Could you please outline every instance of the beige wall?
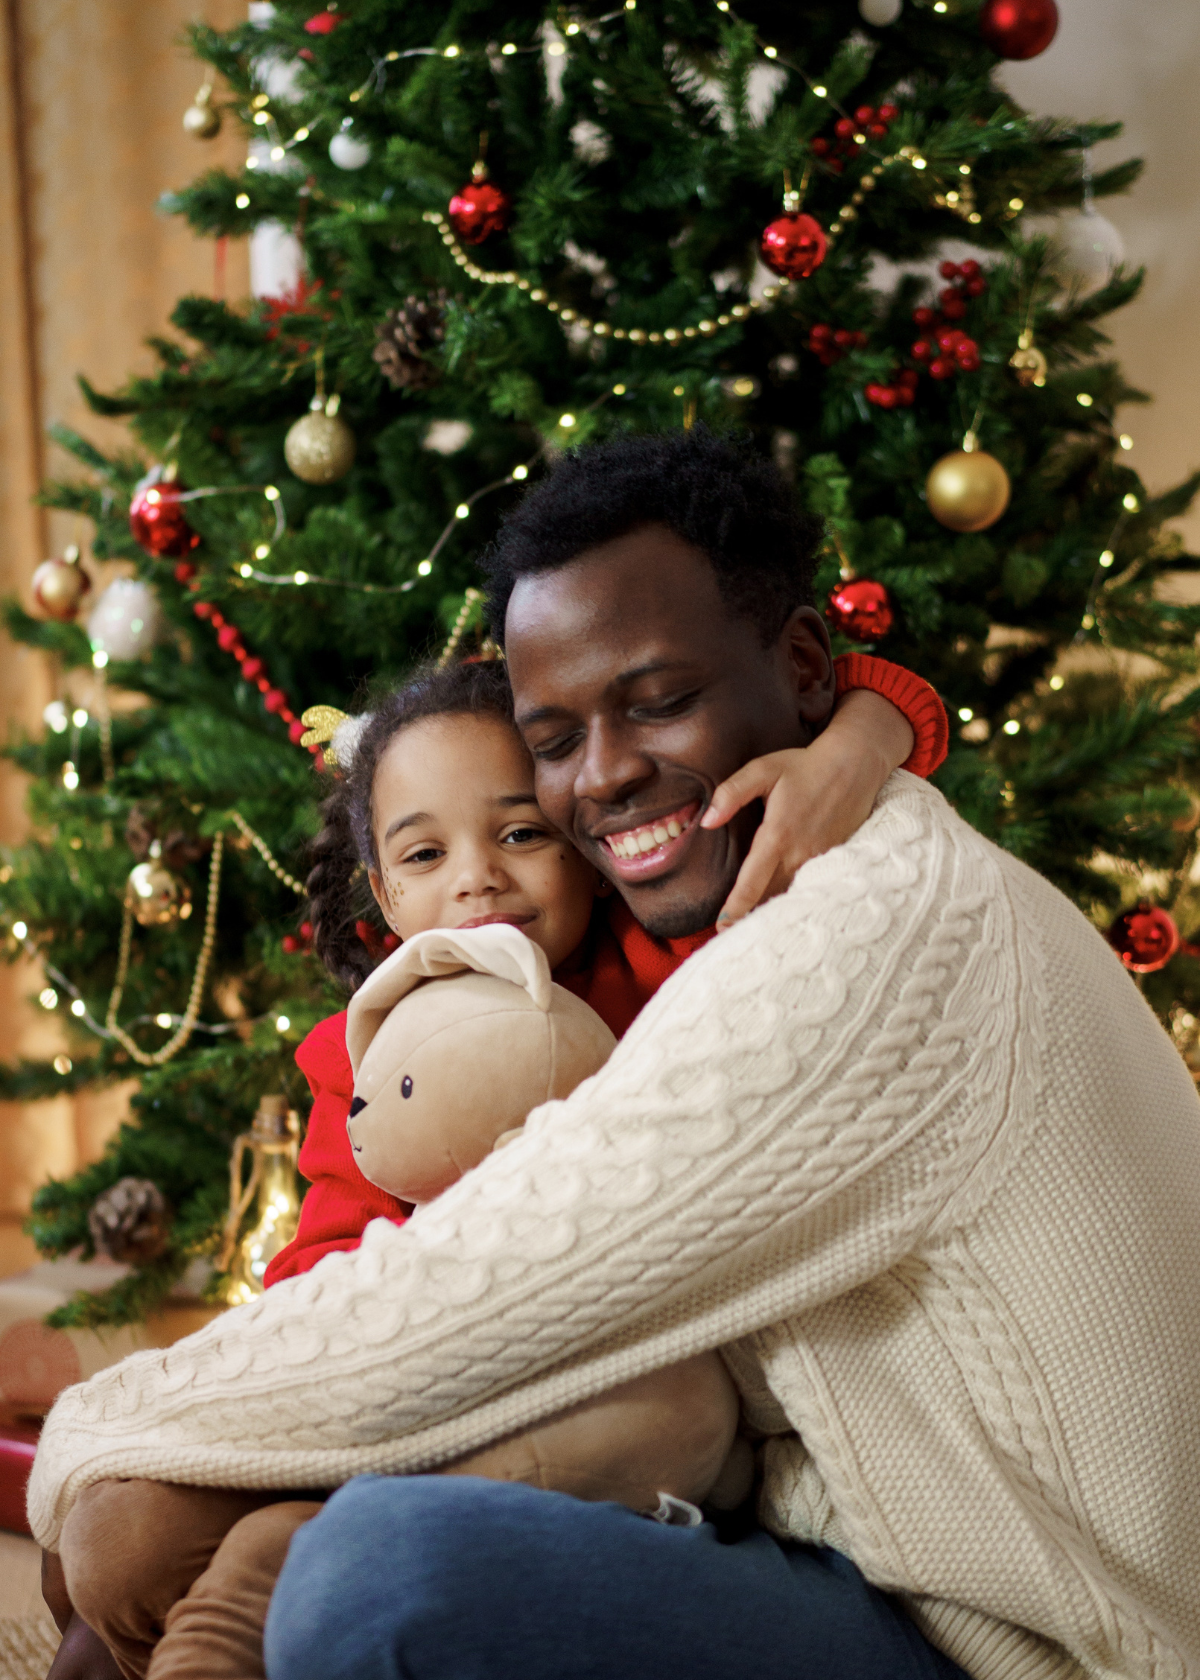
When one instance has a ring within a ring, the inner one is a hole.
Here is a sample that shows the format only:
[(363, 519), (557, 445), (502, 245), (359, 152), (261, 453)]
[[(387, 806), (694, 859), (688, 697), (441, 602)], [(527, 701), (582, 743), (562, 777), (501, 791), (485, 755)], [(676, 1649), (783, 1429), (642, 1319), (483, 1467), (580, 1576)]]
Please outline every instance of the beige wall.
[[(213, 247), (153, 210), (158, 195), (217, 159), (236, 160), (240, 147), (232, 134), (206, 146), (183, 135), (179, 121), (201, 78), (176, 43), (186, 21), (197, 14), (224, 28), (245, 14), (238, 0), (0, 0), (0, 384), (0, 589), (28, 596), (28, 580), (38, 560), (76, 535), (69, 519), (47, 520), (28, 504), (40, 476), (63, 468), (59, 453), (42, 442), (44, 424), (61, 419), (107, 447), (119, 437), (119, 427), (87, 415), (73, 383), (81, 369), (103, 389), (150, 365), (143, 337), (164, 330), (168, 310), (181, 292), (214, 289)], [(1144, 295), (1112, 323), (1116, 348), (1133, 382), (1156, 395), (1155, 405), (1121, 416), (1136, 441), (1134, 459), (1151, 489), (1165, 487), (1200, 462), (1200, 104), (1194, 89), (1200, 66), (1200, 7), (1195, 0), (1059, 0), (1063, 20), (1058, 41), (1039, 59), (1006, 72), (1014, 94), (1036, 111), (1123, 119), (1127, 138), (1099, 149), (1098, 162), (1134, 151), (1148, 159), (1147, 175), (1133, 197), (1103, 206), (1124, 235), (1130, 257), (1149, 268)], [(27, 1252), (16, 1230), (31, 1189), (48, 1171), (65, 1172), (97, 1147), (120, 1109), (111, 1098), (0, 1108), (0, 1272)], [(51, 690), (51, 674), (38, 657), (8, 645), (0, 657), (0, 709), (6, 719), (34, 727)], [(0, 968), (0, 1056), (39, 1050), (54, 1027), (48, 1017), (21, 1002), (35, 981), (27, 970)], [(0, 771), (0, 838), (20, 833), (20, 788), (14, 775)], [(229, 252), (228, 295), (238, 297), (248, 289), (244, 248)], [(1193, 544), (1200, 545), (1199, 512), (1184, 525)]]
[[(179, 122), (202, 77), (177, 44), (185, 23), (196, 15), (225, 28), (246, 14), (238, 0), (0, 0), (0, 294), (6, 302), (0, 321), (0, 592), (15, 592), (29, 605), (29, 579), (38, 561), (83, 533), (65, 516), (47, 517), (29, 503), (43, 475), (72, 469), (42, 437), (46, 423), (61, 419), (108, 448), (122, 437), (117, 425), (88, 415), (73, 381), (81, 370), (103, 389), (152, 364), (142, 339), (165, 329), (167, 313), (180, 293), (214, 290), (214, 247), (153, 209), (158, 195), (220, 158), (235, 162), (240, 148), (232, 133), (206, 145), (184, 135)], [(120, 1114), (123, 1094), (0, 1108), (0, 1273), (32, 1256), (18, 1228), (33, 1187), (50, 1172), (66, 1173), (95, 1152)], [(23, 965), (0, 969), (0, 1055), (37, 1054), (53, 1043), (54, 1021), (25, 1001), (37, 978)], [(0, 709), (6, 726), (39, 727), (42, 707), (53, 694), (53, 674), (41, 657), (6, 643), (0, 653)], [(11, 841), (22, 831), (20, 779), (0, 769), (0, 839)], [(240, 297), (247, 288), (245, 250), (229, 252), (228, 294)]]

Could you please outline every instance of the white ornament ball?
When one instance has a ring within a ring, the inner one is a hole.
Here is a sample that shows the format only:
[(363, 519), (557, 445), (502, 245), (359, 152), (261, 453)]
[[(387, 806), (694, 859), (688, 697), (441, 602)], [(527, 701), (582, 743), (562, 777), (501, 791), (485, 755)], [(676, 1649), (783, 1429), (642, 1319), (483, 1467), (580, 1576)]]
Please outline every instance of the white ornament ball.
[(329, 155), (334, 164), (343, 170), (352, 171), (360, 169), (370, 160), (371, 148), (368, 142), (358, 138), (347, 132), (338, 132), (332, 139), (329, 146)]
[(117, 578), (103, 591), (87, 621), (87, 630), (93, 649), (107, 653), (110, 659), (127, 660), (138, 658), (151, 649), (162, 633), (164, 620), (156, 595), (148, 583), (132, 578)]
[(1107, 283), (1113, 271), (1125, 258), (1124, 243), (1118, 230), (1105, 218), (1093, 210), (1063, 217), (1054, 232), (1052, 258), (1056, 275), (1065, 284), (1077, 286), (1085, 295), (1096, 291)]
[(863, 20), (869, 24), (879, 27), (890, 25), (899, 17), (902, 10), (902, 0), (859, 0), (858, 9)]

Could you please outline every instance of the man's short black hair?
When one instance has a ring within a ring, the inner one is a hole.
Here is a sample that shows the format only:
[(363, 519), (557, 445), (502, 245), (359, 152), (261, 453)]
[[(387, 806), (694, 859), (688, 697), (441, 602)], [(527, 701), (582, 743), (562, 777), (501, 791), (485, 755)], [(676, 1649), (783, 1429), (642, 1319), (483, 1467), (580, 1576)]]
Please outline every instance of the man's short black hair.
[(798, 510), (792, 491), (776, 467), (754, 450), (748, 439), (716, 435), (700, 425), (690, 429), (655, 435), (631, 435), (566, 453), (508, 517), (482, 563), (489, 582), (488, 605), (493, 635), (502, 643), (507, 606), (518, 578), (560, 568), (584, 551), (648, 525), (661, 524), (710, 557), (720, 592), (731, 610), (753, 622), (768, 647), (796, 607), (813, 604), (812, 582), (820, 524)]

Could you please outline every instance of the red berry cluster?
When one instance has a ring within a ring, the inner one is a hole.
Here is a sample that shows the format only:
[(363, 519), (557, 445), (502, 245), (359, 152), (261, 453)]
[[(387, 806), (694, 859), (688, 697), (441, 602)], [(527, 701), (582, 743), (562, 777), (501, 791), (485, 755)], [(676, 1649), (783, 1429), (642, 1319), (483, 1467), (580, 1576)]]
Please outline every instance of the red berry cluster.
[(919, 375), (916, 370), (904, 369), (895, 374), (890, 384), (870, 383), (865, 387), (864, 394), (868, 402), (885, 409), (912, 406), (915, 400), (916, 389), (919, 382)]
[(824, 366), (828, 367), (841, 360), (850, 350), (865, 347), (868, 341), (866, 332), (843, 329), (835, 329), (828, 323), (818, 322), (811, 327), (806, 347), (817, 356)]
[[(238, 628), (230, 623), (212, 602), (198, 600), (193, 607), (194, 616), (208, 623), (216, 630), (218, 645), (238, 661), (243, 677), (258, 688), (266, 710), (279, 716), (288, 726), (289, 740), (298, 745), (307, 728), (290, 707), (286, 693), (272, 684), (262, 659), (248, 653)], [(319, 744), (308, 748), (319, 768), (323, 765), (323, 751)]]
[(911, 346), (911, 353), (916, 360), (925, 364), (931, 377), (937, 380), (950, 379), (960, 372), (973, 372), (981, 366), (978, 343), (960, 329), (937, 323), (933, 310), (920, 310), (914, 311), (914, 317), (924, 334)]
[(886, 102), (878, 107), (860, 106), (855, 112), (853, 118), (842, 117), (835, 125), (833, 139), (817, 137), (811, 142), (813, 154), (824, 162), (829, 169), (838, 175), (844, 171), (846, 161), (866, 139), (880, 140), (886, 137), (889, 125), (900, 115), (899, 107)]
[(306, 920), (300, 924), (297, 934), (285, 935), (281, 942), (283, 951), (288, 954), (307, 953), (312, 950), (313, 932), (313, 926), (311, 922)]
[(951, 283), (939, 293), (939, 301), (944, 318), (949, 321), (961, 320), (966, 314), (969, 299), (980, 296), (986, 289), (986, 279), (980, 264), (972, 258), (960, 264), (949, 261), (941, 262), (939, 269), (940, 275)]

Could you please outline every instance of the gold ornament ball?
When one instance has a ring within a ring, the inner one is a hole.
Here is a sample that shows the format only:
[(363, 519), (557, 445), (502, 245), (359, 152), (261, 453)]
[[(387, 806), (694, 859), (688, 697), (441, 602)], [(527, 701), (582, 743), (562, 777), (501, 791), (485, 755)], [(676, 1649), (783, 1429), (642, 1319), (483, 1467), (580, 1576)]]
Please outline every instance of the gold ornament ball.
[(64, 622), (75, 619), (83, 596), (90, 588), (90, 579), (77, 562), (78, 549), (69, 549), (64, 557), (47, 559), (36, 568), (31, 581), (31, 588), (36, 603), (46, 617)]
[(198, 92), (192, 105), (185, 111), (182, 121), (182, 126), (186, 132), (196, 138), (206, 140), (214, 138), (221, 130), (221, 115), (219, 110), (211, 104), (211, 88), (206, 84)]
[(353, 431), (341, 417), (313, 410), (295, 422), (286, 435), (284, 449), (287, 465), (296, 477), (309, 484), (322, 485), (332, 483), (345, 475), (353, 464), (356, 453), (356, 441)]
[(171, 926), (190, 913), (191, 890), (159, 860), (150, 859), (135, 866), (128, 878), (125, 899), (140, 926)]
[(1033, 386), (1039, 388), (1045, 387), (1048, 368), (1047, 360), (1043, 352), (1034, 345), (1019, 348), (1010, 358), (1009, 365), (1014, 369), (1019, 384), (1025, 387)]
[(963, 451), (951, 452), (941, 458), (930, 471), (926, 483), (927, 504), (934, 517), (949, 529), (962, 533), (974, 533), (987, 529), (999, 519), (1008, 505), (1011, 493), (1010, 479), (1002, 464), (986, 451)]

